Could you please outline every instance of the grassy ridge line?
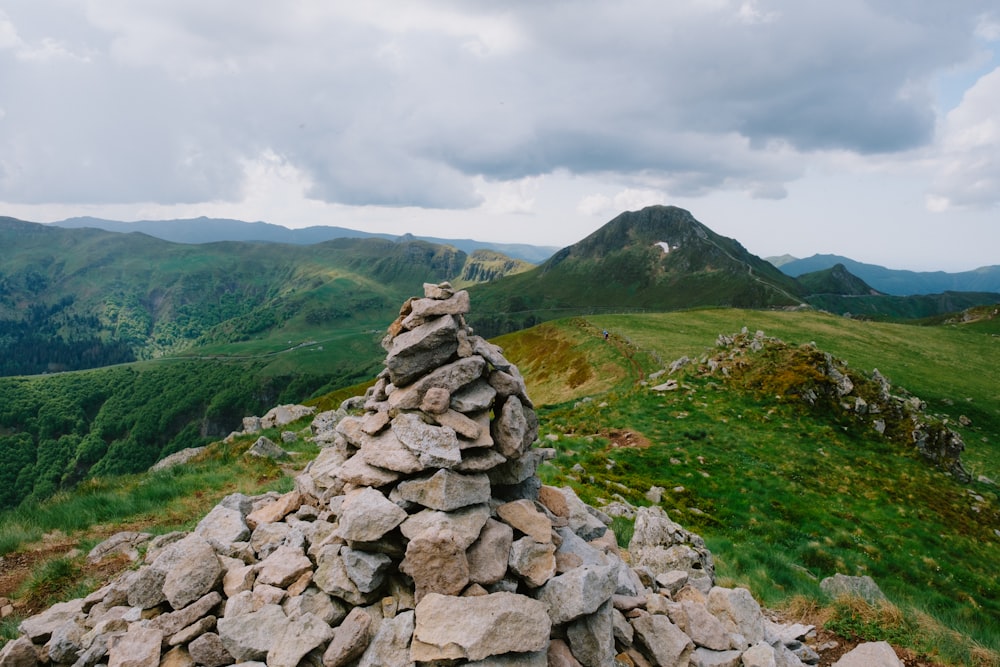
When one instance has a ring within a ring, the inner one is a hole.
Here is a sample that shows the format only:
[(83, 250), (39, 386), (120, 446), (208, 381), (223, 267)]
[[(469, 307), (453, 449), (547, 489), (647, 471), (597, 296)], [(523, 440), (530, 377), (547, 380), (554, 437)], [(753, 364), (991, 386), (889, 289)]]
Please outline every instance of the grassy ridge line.
[[(715, 336), (748, 327), (793, 342), (810, 342), (866, 371), (876, 366), (895, 383), (930, 402), (934, 411), (973, 414), (974, 427), (962, 430), (969, 445), (966, 465), (979, 474), (996, 470), (997, 416), (996, 386), (986, 369), (998, 367), (998, 343), (989, 328), (943, 327), (921, 328), (860, 322), (814, 313), (701, 310), (659, 315), (599, 316), (551, 323), (526, 346), (514, 342), (530, 332), (510, 336), (504, 354), (524, 372), (531, 396), (563, 397), (540, 409), (543, 438), (558, 449), (557, 458), (540, 472), (547, 483), (572, 485), (587, 500), (599, 505), (619, 495), (635, 505), (648, 504), (642, 493), (653, 484), (667, 489), (662, 505), (685, 526), (701, 532), (715, 555), (723, 583), (745, 585), (769, 605), (780, 606), (799, 596), (822, 600), (817, 581), (836, 572), (871, 575), (920, 627), (908, 631), (907, 640), (916, 650), (947, 656), (954, 664), (972, 664), (977, 645), (1000, 652), (1000, 582), (995, 557), (1000, 517), (997, 487), (973, 485), (981, 504), (961, 485), (920, 459), (912, 449), (889, 445), (871, 431), (831, 415), (818, 415), (778, 397), (751, 395), (726, 386), (722, 378), (682, 377), (682, 391), (661, 395), (634, 385), (635, 376), (623, 370), (602, 379), (611, 389), (579, 403), (589, 387), (569, 381), (576, 375), (573, 353), (588, 357), (593, 368), (629, 368), (646, 363), (646, 373), (684, 355), (697, 358), (714, 347)], [(562, 372), (537, 372), (549, 350), (558, 351)], [(609, 345), (599, 335), (604, 327), (613, 333)], [(584, 475), (571, 472), (575, 463), (584, 467)]]
[[(1000, 371), (1000, 336), (995, 335), (1000, 324), (996, 320), (971, 324), (924, 327), (887, 323), (863, 322), (812, 311), (793, 312), (722, 309), (708, 309), (661, 314), (598, 316), (587, 318), (596, 328), (608, 330), (626, 337), (642, 350), (667, 362), (686, 355), (696, 359), (713, 347), (717, 335), (737, 332), (744, 326), (796, 344), (815, 342), (819, 348), (847, 361), (853, 367), (869, 373), (876, 368), (896, 386), (902, 387), (927, 402), (929, 411), (947, 415), (954, 421), (952, 425), (963, 437), (967, 446), (963, 459), (971, 471), (1000, 481)], [(971, 428), (961, 427), (957, 421), (962, 414), (971, 419)]]

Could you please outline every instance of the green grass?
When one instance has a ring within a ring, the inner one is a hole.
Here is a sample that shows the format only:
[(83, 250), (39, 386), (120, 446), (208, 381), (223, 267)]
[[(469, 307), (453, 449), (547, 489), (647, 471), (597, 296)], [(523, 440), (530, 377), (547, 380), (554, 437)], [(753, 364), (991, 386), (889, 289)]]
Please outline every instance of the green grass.
[[(636, 505), (648, 504), (643, 493), (653, 485), (666, 488), (661, 505), (682, 525), (703, 535), (715, 557), (720, 583), (748, 586), (765, 606), (780, 607), (801, 596), (828, 604), (818, 587), (821, 579), (835, 573), (871, 575), (911, 623), (900, 630), (909, 646), (957, 664), (974, 664), (970, 655), (1000, 655), (1000, 574), (996, 568), (1000, 506), (997, 487), (975, 482), (966, 487), (922, 459), (906, 444), (893, 444), (837, 412), (823, 412), (769, 393), (756, 393), (721, 378), (685, 373), (680, 391), (657, 394), (624, 378), (612, 389), (581, 403), (579, 393), (567, 389), (563, 401), (539, 409), (542, 437), (554, 434), (557, 457), (539, 471), (545, 483), (572, 486), (585, 501), (600, 505), (617, 493)], [(928, 402), (930, 411), (948, 416), (966, 440), (965, 464), (977, 473), (998, 477), (1000, 430), (998, 384), (992, 369), (1000, 367), (1000, 341), (980, 330), (957, 327), (914, 327), (860, 322), (813, 313), (710, 310), (662, 315), (629, 315), (586, 318), (596, 332), (607, 327), (620, 344), (600, 348), (620, 365), (645, 364), (648, 373), (683, 355), (697, 359), (714, 350), (715, 336), (748, 326), (793, 343), (814, 342), (866, 373), (876, 366), (898, 387), (908, 389)], [(586, 331), (576, 319), (551, 324), (549, 339)], [(623, 432), (633, 432), (647, 447), (618, 447)], [(559, 377), (543, 381), (543, 392), (555, 395)], [(957, 426), (959, 413), (974, 420), (969, 429)], [(760, 373), (765, 380), (779, 381), (780, 369)], [(535, 376), (526, 372), (530, 394), (535, 392)], [(934, 635), (934, 646), (921, 645), (924, 637)], [(900, 639), (885, 631), (881, 638)]]
[[(215, 443), (196, 461), (155, 473), (99, 478), (86, 481), (71, 492), (61, 493), (43, 502), (27, 504), (0, 514), (0, 555), (10, 553), (53, 532), (83, 535), (96, 528), (138, 524), (164, 531), (190, 528), (224, 496), (233, 493), (257, 494), (267, 490), (287, 491), (293, 482), (274, 461), (241, 456), (261, 434), (280, 443), (280, 431), (303, 427), (305, 421), (278, 429), (270, 429), (254, 435), (240, 438), (233, 444)], [(282, 448), (293, 453), (293, 465), (302, 466), (318, 452), (316, 446), (301, 439), (294, 443), (281, 443)]]

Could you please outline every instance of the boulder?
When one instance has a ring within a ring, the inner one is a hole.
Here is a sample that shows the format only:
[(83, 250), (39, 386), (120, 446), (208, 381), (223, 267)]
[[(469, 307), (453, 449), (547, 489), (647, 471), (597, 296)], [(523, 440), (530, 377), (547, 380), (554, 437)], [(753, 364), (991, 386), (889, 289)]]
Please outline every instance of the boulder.
[(476, 597), (458, 597), (429, 593), (418, 603), (415, 612), (416, 620), (411, 651), (411, 658), (416, 662), (453, 659), (480, 660), (495, 655), (541, 651), (547, 648), (551, 628), (545, 604), (528, 597), (512, 593), (502, 592)]

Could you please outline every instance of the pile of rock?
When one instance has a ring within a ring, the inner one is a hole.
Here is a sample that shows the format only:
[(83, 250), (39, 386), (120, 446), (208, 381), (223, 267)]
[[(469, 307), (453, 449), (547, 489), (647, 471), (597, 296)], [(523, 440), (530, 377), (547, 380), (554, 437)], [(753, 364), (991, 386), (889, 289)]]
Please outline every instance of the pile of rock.
[(711, 557), (700, 538), (675, 525), (660, 508), (639, 508), (627, 565), (601, 513), (583, 503), (571, 489), (542, 486), (535, 471), (550, 452), (533, 447), (538, 423), (522, 377), (497, 348), (469, 331), (464, 322), (469, 295), (444, 285), (425, 285), (425, 298), (408, 300), (385, 340), (387, 366), (355, 415), (317, 414), (311, 430), (324, 447), (286, 495), (228, 496), (189, 533), (163, 536), (147, 541), (144, 564), (85, 598), (58, 605), (20, 624), (22, 636), (0, 652), (0, 667), (42, 664), (193, 667), (259, 662), (274, 667), (318, 666), (523, 665), (796, 666), (819, 659), (801, 640), (812, 628), (770, 624), (747, 590), (715, 587)]

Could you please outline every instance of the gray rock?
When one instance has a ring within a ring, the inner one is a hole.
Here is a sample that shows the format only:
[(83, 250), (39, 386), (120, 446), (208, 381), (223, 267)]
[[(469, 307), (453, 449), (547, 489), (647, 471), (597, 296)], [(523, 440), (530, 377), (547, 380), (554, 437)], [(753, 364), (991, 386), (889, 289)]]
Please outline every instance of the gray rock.
[(567, 639), (573, 655), (584, 667), (604, 667), (613, 664), (615, 650), (613, 626), (613, 606), (609, 600), (599, 607), (597, 611), (579, 618), (569, 623), (566, 629)]
[(721, 621), (710, 613), (705, 605), (695, 603), (688, 600), (684, 600), (672, 608), (669, 616), (674, 623), (693, 640), (696, 645), (715, 651), (726, 651), (732, 648), (729, 633)]
[(314, 615), (306, 613), (284, 627), (284, 631), (277, 639), (267, 655), (267, 667), (297, 667), (304, 656), (316, 649), (327, 644), (332, 638), (333, 632), (329, 625), (320, 618)]
[(448, 427), (424, 423), (416, 413), (402, 413), (392, 420), (391, 429), (400, 442), (414, 454), (425, 467), (450, 468), (462, 462), (461, 448), (455, 431)]
[(560, 625), (584, 615), (593, 613), (603, 604), (610, 599), (615, 589), (614, 568), (610, 566), (583, 566), (552, 578), (538, 590), (537, 599), (548, 606), (550, 617), (553, 625)]
[(149, 621), (149, 627), (160, 630), (164, 636), (172, 636), (184, 628), (193, 624), (203, 617), (209, 615), (222, 601), (222, 597), (217, 591), (211, 591), (200, 599), (182, 609), (157, 616)]
[(378, 589), (384, 582), (392, 564), (392, 558), (382, 553), (377, 553), (355, 550), (348, 547), (343, 547), (340, 553), (343, 560), (347, 574), (362, 593), (370, 593)]
[(166, 547), (152, 563), (150, 567), (163, 572), (163, 595), (174, 610), (181, 609), (210, 592), (222, 578), (222, 566), (212, 546), (200, 535), (194, 533)]
[(342, 506), (337, 534), (348, 541), (369, 542), (377, 540), (407, 519), (407, 513), (376, 490), (369, 488), (363, 488), (347, 496)]
[(458, 346), (457, 332), (458, 328), (456, 319), (451, 316), (443, 316), (398, 335), (392, 340), (386, 359), (386, 367), (392, 384), (399, 387), (408, 385), (429, 371), (449, 360), (456, 353)]
[(882, 641), (861, 644), (841, 657), (832, 667), (903, 667), (903, 663), (899, 660), (891, 646), (887, 642)]
[(464, 474), (442, 469), (432, 474), (401, 482), (396, 487), (398, 493), (404, 499), (434, 510), (449, 511), (472, 505), (488, 502), (490, 498), (490, 483), (486, 474)]
[(132, 624), (124, 635), (115, 643), (109, 647), (108, 658), (108, 667), (159, 667), (161, 646), (163, 638), (162, 633), (155, 629), (144, 627), (138, 624)]
[(508, 558), (513, 540), (513, 529), (507, 524), (488, 519), (482, 529), (478, 538), (468, 549), (467, 554), (470, 581), (484, 585), (492, 584), (501, 580), (506, 573), (508, 565)]
[(245, 519), (247, 512), (242, 512), (237, 509), (218, 504), (198, 523), (195, 532), (200, 535), (213, 545), (226, 545), (235, 542), (242, 542), (248, 540), (251, 533)]
[(418, 603), (428, 593), (437, 593), (445, 595), (459, 595), (469, 583), (469, 567), (465, 552), (466, 548), (455, 534), (448, 530), (441, 531), (425, 531), (408, 542), (406, 549), (406, 555), (399, 567), (400, 571), (410, 576), (413, 580), (415, 588), (415, 598)]
[(371, 642), (362, 655), (356, 667), (415, 667), (410, 655), (410, 642), (414, 632), (414, 611), (406, 611), (391, 619), (383, 619), (376, 632)]
[(409, 386), (396, 385), (396, 390), (389, 396), (388, 401), (390, 408), (397, 410), (407, 410), (418, 409), (421, 404), (426, 391), (432, 388), (442, 388), (450, 392), (453, 397), (466, 385), (480, 378), (487, 363), (480, 357), (474, 356), (463, 358), (435, 369)]
[(392, 430), (386, 430), (375, 436), (365, 436), (362, 440), (360, 452), (364, 461), (370, 465), (380, 468), (406, 474), (420, 472), (426, 467), (411, 449), (403, 445)]
[(306, 613), (312, 614), (320, 618), (330, 626), (335, 626), (343, 620), (348, 614), (348, 607), (341, 600), (332, 598), (326, 593), (315, 586), (310, 585), (302, 594), (286, 599), (282, 604), (282, 608), (288, 618), (294, 619)]
[(519, 458), (531, 444), (529, 426), (525, 413), (525, 409), (517, 396), (510, 396), (503, 404), (492, 424), (491, 434), (498, 449), (506, 458), (511, 459)]
[(56, 629), (64, 623), (72, 621), (82, 612), (83, 600), (78, 599), (67, 602), (55, 604), (47, 610), (22, 621), (18, 627), (20, 633), (27, 636), (34, 644), (43, 644), (49, 640)]
[(427, 509), (410, 516), (404, 520), (400, 527), (402, 534), (408, 539), (412, 540), (426, 531), (439, 532), (445, 530), (452, 532), (458, 542), (464, 549), (468, 549), (479, 536), (482, 529), (490, 515), (490, 505), (485, 504), (475, 505), (448, 512)]
[(451, 408), (464, 414), (468, 414), (488, 409), (492, 406), (497, 391), (484, 380), (478, 380), (467, 385), (458, 391), (452, 393), (450, 403)]
[(50, 660), (56, 663), (73, 664), (83, 650), (83, 639), (86, 629), (75, 620), (66, 622), (56, 628), (46, 646)]
[(21, 636), (6, 643), (0, 651), (0, 664), (4, 667), (36, 667), (40, 662), (33, 643), (27, 636)]
[(648, 568), (654, 576), (677, 570), (687, 572), (690, 585), (707, 594), (714, 583), (714, 561), (702, 538), (687, 531), (670, 519), (661, 507), (640, 507), (636, 514), (633, 536), (630, 541), (628, 550), (632, 557), (632, 565)]
[(372, 596), (361, 591), (353, 581), (348, 574), (346, 566), (340, 554), (341, 546), (337, 545), (332, 545), (323, 548), (317, 556), (317, 566), (314, 574), (313, 581), (321, 590), (352, 605), (358, 605), (367, 604)]
[(690, 657), (690, 667), (739, 667), (743, 664), (741, 659), (742, 655), (742, 651), (736, 650), (731, 650), (717, 651), (702, 647), (697, 647), (692, 653)]
[(191, 642), (188, 646), (188, 651), (194, 663), (206, 667), (220, 667), (234, 663), (234, 658), (226, 648), (218, 634), (206, 632)]
[(315, 414), (317, 408), (291, 404), (287, 404), (271, 408), (261, 419), (260, 426), (264, 429), (280, 427), (298, 420), (304, 417)]
[(429, 594), (416, 605), (416, 621), (411, 652), (412, 657), (416, 662), (454, 659), (481, 660), (490, 656), (516, 652), (536, 652), (547, 648), (551, 628), (545, 604), (526, 596), (502, 592), (476, 597), (459, 597)]
[(821, 590), (832, 598), (844, 595), (862, 598), (871, 605), (886, 599), (886, 597), (874, 580), (869, 576), (849, 576), (838, 573), (830, 577), (824, 578), (820, 583)]
[(647, 615), (634, 619), (632, 623), (638, 641), (645, 647), (656, 665), (666, 666), (687, 665), (694, 650), (694, 644), (682, 631), (665, 616), (661, 615)]
[(206, 447), (200, 447), (186, 448), (168, 455), (149, 468), (149, 473), (154, 473), (184, 464), (195, 458), (200, 454), (205, 451)]
[(398, 480), (401, 475), (396, 472), (370, 465), (364, 460), (364, 456), (359, 452), (345, 461), (339, 467), (336, 473), (338, 478), (344, 482), (361, 487), (371, 487), (376, 488), (385, 486)]
[(323, 667), (344, 667), (362, 655), (372, 638), (372, 617), (360, 607), (354, 607), (339, 626), (333, 630), (333, 638), (323, 656)]
[(745, 649), (754, 644), (766, 639), (764, 616), (759, 605), (748, 590), (744, 588), (728, 589), (730, 588), (713, 587), (709, 593), (706, 607), (708, 611), (720, 621), (729, 633), (742, 635), (745, 641), (743, 645), (736, 648)]
[(286, 588), (304, 574), (313, 570), (313, 564), (300, 547), (280, 546), (258, 565), (258, 571), (256, 580), (258, 584), (271, 585), (282, 588)]
[(277, 639), (283, 635), (291, 622), (278, 605), (265, 605), (258, 610), (234, 617), (226, 616), (217, 620), (218, 634), (226, 650), (237, 662), (256, 661), (264, 661)]
[(125, 555), (130, 561), (135, 562), (139, 560), (138, 547), (152, 539), (152, 534), (133, 531), (123, 531), (113, 535), (92, 548), (87, 557), (88, 563), (94, 564), (106, 557), (113, 555)]
[(285, 459), (291, 455), (266, 437), (261, 436), (250, 448), (247, 452), (248, 455), (262, 458), (266, 458), (278, 460)]
[(552, 542), (540, 543), (527, 536), (518, 540), (514, 541), (510, 549), (509, 562), (510, 570), (524, 581), (529, 588), (538, 588), (551, 579), (556, 574), (555, 546)]

